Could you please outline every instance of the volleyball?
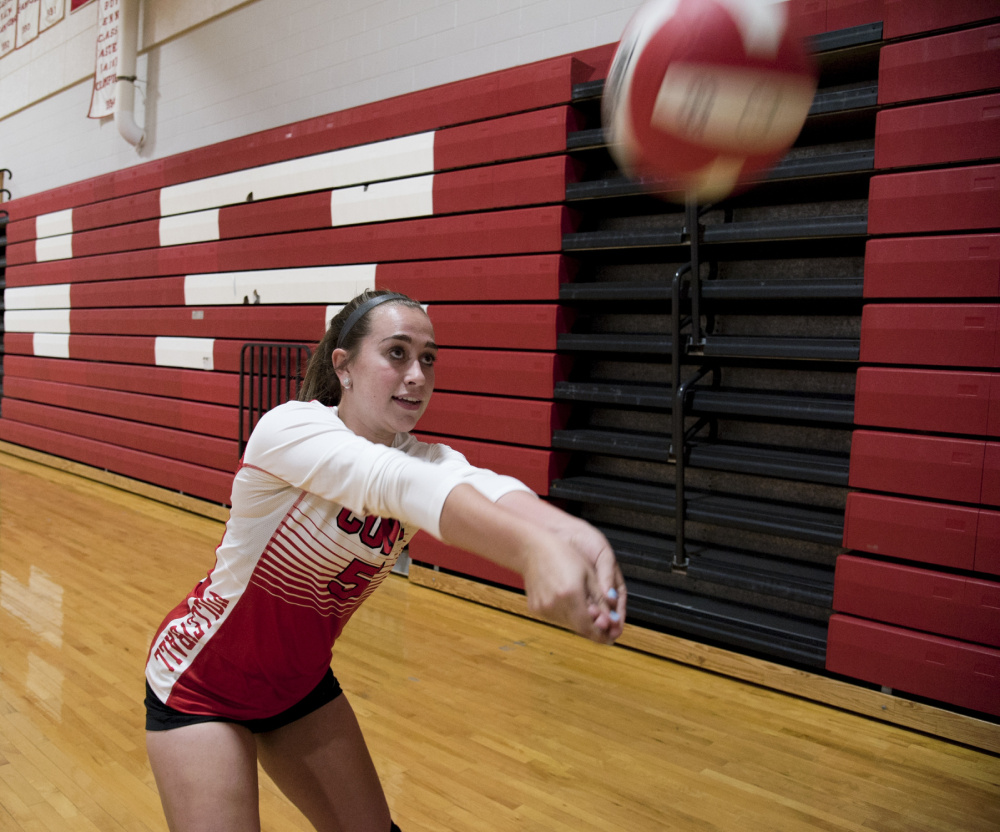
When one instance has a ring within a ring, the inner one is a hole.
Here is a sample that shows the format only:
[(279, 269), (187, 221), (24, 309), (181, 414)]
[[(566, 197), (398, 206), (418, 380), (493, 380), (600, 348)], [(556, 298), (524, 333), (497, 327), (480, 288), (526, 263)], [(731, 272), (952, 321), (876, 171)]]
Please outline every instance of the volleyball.
[(700, 202), (718, 201), (765, 172), (783, 157), (795, 141), (808, 114), (816, 88), (816, 69), (787, 3), (770, 0), (651, 0), (642, 5), (627, 25), (614, 56), (605, 85), (602, 104), (602, 121), (611, 156), (624, 174), (648, 183), (659, 194), (679, 202), (692, 197)]

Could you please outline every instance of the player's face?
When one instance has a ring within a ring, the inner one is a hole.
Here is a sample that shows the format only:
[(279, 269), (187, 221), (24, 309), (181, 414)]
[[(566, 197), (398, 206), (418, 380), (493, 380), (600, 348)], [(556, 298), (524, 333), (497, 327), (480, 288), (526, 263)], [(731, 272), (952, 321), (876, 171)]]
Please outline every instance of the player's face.
[[(341, 380), (342, 394), (338, 412), (345, 424), (357, 434), (380, 444), (391, 444), (396, 432), (411, 432), (428, 405), (434, 386), (434, 365), (437, 349), (430, 320), (422, 310), (393, 303), (378, 306), (369, 314), (370, 332), (361, 342), (354, 357), (350, 359), (343, 350), (334, 350), (333, 362)], [(348, 378), (350, 386), (343, 385)]]

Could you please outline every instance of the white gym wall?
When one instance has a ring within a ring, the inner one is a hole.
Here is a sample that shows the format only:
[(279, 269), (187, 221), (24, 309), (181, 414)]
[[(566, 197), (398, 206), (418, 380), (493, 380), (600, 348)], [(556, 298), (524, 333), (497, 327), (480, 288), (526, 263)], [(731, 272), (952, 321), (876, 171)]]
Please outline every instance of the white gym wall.
[(0, 59), (0, 165), (14, 172), (6, 185), (15, 198), (242, 135), (481, 74), (615, 41), (640, 0), (368, 0), (142, 0), (136, 119), (148, 135), (139, 153), (120, 137), (111, 119), (87, 119), (92, 84), (97, 18), (96, 2), (69, 14), (34, 41)]

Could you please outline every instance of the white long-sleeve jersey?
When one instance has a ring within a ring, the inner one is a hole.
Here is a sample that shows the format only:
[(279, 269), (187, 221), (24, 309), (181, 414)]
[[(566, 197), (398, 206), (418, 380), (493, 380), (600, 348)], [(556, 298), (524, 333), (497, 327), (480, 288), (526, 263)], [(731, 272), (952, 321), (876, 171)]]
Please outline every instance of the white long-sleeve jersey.
[(398, 434), (391, 447), (375, 444), (349, 431), (333, 409), (315, 402), (289, 402), (266, 413), (253, 431), (233, 485), (231, 514), (212, 570), (163, 621), (150, 646), (145, 677), (160, 700), (182, 712), (217, 715), (241, 720), (269, 717), (292, 706), (316, 686), (329, 666), (332, 646), (353, 612), (380, 584), (411, 537), (421, 528), (440, 539), (439, 521), (445, 500), (455, 486), (467, 482), (492, 501), (514, 490), (530, 490), (518, 480), (471, 466), (462, 455), (444, 445), (421, 443), (408, 434)]

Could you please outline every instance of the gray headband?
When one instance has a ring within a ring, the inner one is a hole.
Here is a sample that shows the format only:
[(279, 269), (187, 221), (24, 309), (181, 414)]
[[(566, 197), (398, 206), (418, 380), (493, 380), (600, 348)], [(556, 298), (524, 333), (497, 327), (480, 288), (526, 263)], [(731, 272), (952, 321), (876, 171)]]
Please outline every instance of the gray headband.
[(380, 295), (370, 298), (362, 303), (350, 314), (339, 333), (336, 348), (342, 348), (342, 345), (350, 331), (356, 324), (361, 319), (371, 310), (382, 303), (394, 300), (410, 300), (406, 296), (398, 293), (391, 293)]

